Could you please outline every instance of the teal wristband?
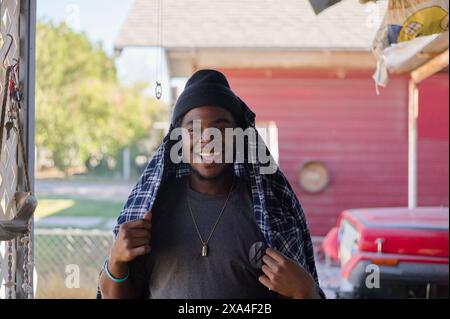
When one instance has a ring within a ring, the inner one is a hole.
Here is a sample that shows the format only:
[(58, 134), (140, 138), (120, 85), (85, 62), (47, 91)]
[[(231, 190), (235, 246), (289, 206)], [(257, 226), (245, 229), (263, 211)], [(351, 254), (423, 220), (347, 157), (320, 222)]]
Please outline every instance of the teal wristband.
[(117, 278), (111, 274), (110, 270), (109, 269), (109, 258), (107, 258), (105, 264), (105, 271), (110, 280), (117, 283), (122, 283), (128, 280), (128, 279), (130, 275), (129, 268), (127, 275), (123, 278)]

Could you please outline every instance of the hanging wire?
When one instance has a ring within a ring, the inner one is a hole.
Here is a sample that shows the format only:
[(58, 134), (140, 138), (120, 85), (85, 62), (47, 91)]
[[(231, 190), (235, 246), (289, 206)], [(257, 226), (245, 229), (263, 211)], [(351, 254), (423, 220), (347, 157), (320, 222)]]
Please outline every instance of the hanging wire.
[(157, 2), (157, 46), (158, 50), (157, 54), (155, 71), (156, 69), (156, 79), (157, 77), (156, 83), (155, 94), (157, 99), (160, 100), (162, 97), (163, 91), (162, 87), (163, 65), (163, 0), (156, 0)]

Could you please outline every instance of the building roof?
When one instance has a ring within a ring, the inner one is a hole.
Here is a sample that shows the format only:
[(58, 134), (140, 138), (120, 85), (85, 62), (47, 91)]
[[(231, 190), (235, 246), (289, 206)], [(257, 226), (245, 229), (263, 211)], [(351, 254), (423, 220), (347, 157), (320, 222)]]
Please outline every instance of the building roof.
[[(228, 48), (318, 50), (369, 50), (378, 26), (370, 26), (371, 19), (380, 17), (384, 12), (383, 4), (380, 12), (370, 12), (365, 5), (358, 4), (358, 0), (347, 0), (337, 4), (320, 15), (316, 15), (308, 1), (303, 0), (162, 0), (163, 4), (163, 47), (170, 49)], [(158, 39), (158, 0), (136, 0), (115, 41), (115, 48), (120, 50), (128, 46), (156, 46), (160, 43)]]

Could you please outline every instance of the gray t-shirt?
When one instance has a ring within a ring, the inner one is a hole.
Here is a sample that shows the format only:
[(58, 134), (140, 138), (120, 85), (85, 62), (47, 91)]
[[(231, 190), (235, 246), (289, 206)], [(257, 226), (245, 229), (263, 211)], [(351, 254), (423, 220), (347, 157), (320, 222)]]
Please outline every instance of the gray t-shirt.
[(276, 295), (261, 284), (258, 279), (261, 274), (261, 259), (264, 254), (265, 241), (254, 217), (251, 197), (247, 184), (242, 179), (237, 179), (236, 185), (221, 219), (208, 245), (208, 257), (202, 257), (202, 244), (197, 233), (187, 205), (188, 197), (196, 221), (203, 239), (207, 239), (228, 195), (210, 196), (195, 192), (190, 186), (187, 178), (171, 181), (159, 195), (154, 210), (151, 245), (152, 249), (151, 254), (138, 258), (130, 264), (130, 272), (134, 280), (143, 280), (148, 288), (148, 297), (154, 299), (257, 299), (276, 298)]

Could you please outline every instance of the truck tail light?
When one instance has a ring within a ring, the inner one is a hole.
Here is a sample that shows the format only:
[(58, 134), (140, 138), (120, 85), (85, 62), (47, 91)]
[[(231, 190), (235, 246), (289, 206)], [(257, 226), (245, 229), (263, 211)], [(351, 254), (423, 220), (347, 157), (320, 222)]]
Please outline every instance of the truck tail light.
[(381, 266), (387, 266), (394, 267), (398, 265), (399, 263), (400, 262), (396, 259), (389, 259), (381, 258), (377, 258), (371, 260), (373, 264)]

